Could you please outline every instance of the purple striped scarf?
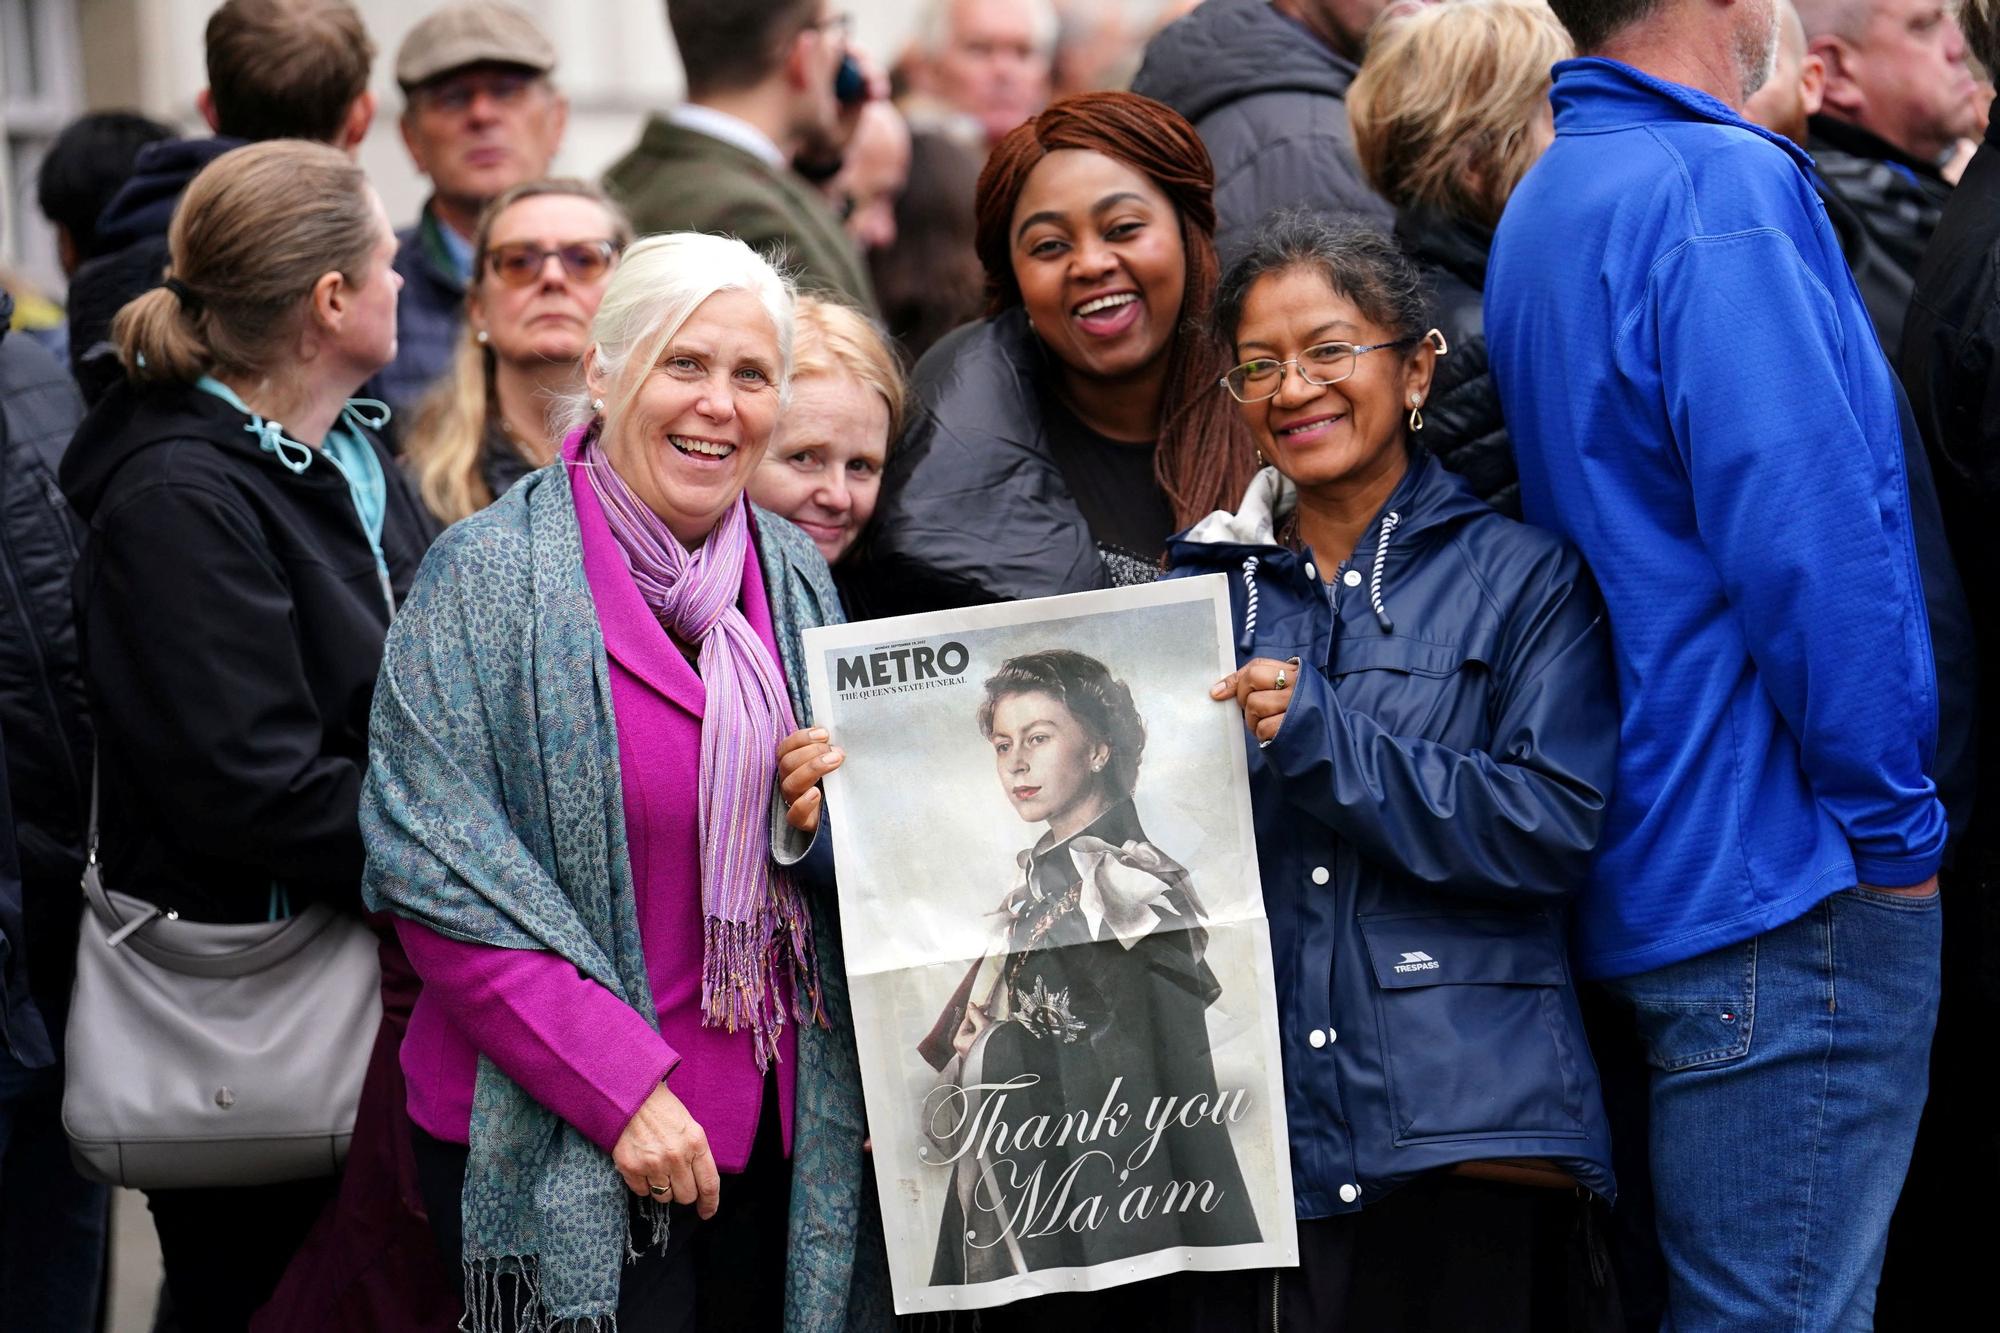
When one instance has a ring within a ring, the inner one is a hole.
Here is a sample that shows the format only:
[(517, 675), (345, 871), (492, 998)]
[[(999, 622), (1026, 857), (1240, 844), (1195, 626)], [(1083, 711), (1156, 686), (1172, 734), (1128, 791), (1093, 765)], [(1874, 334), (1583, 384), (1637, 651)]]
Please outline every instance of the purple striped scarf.
[(701, 729), (698, 807), (704, 923), (703, 1024), (733, 1032), (750, 1027), (759, 1071), (767, 1070), (785, 1023), (780, 970), (789, 963), (808, 1002), (794, 1002), (801, 1022), (818, 1009), (818, 976), (804, 905), (790, 876), (770, 858), (770, 812), (778, 742), (795, 729), (794, 715), (778, 668), (737, 605), (748, 546), (748, 502), (739, 497), (692, 556), (617, 474), (593, 433), (580, 454), (612, 533), (628, 560), (638, 591), (661, 625), (684, 642), (698, 646), (698, 668), (707, 694)]

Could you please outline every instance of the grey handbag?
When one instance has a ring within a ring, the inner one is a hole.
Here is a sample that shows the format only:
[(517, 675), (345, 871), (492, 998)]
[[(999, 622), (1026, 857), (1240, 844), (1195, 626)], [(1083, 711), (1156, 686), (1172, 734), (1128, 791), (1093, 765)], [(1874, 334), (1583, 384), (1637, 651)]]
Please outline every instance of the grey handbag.
[(363, 922), (316, 903), (295, 916), (263, 924), (195, 923), (101, 884), (95, 776), (83, 890), (87, 901), (66, 1038), (63, 1122), (79, 1172), (99, 1182), (141, 1189), (259, 1185), (331, 1175), (345, 1158), (381, 1013), (379, 965), (374, 935)]

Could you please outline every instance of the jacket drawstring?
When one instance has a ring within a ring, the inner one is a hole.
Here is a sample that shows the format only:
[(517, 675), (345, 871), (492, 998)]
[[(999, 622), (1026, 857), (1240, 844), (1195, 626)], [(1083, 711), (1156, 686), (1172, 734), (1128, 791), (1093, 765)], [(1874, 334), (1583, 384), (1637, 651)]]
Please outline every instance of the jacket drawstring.
[[(296, 475), (302, 474), (310, 467), (314, 452), (311, 447), (284, 436), (282, 424), (253, 415), (250, 423), (242, 429), (258, 438), (261, 450), (272, 453), (283, 466)], [(296, 455), (289, 451), (296, 450)]]
[[(286, 437), (282, 423), (267, 420), (252, 413), (250, 423), (243, 428), (258, 438), (261, 450), (274, 454), (279, 462), (295, 475), (303, 474), (309, 467), (315, 454), (312, 447)], [(348, 399), (340, 414), (356, 425), (379, 431), (390, 418), (391, 410), (386, 402), (370, 398)]]
[(1380, 628), (1385, 634), (1394, 632), (1394, 624), (1387, 612), (1381, 594), (1381, 590), (1389, 539), (1400, 522), (1400, 515), (1392, 510), (1383, 517), (1374, 558), (1369, 587), (1370, 602)]
[(341, 414), (359, 425), (379, 432), (391, 418), (392, 412), (388, 404), (376, 398), (348, 398)]
[(1259, 557), (1252, 555), (1244, 559), (1241, 566), (1241, 576), (1245, 587), (1246, 603), (1244, 626), (1237, 645), (1238, 651), (1246, 653), (1252, 650), (1257, 619), (1259, 594), (1256, 579), (1256, 569)]

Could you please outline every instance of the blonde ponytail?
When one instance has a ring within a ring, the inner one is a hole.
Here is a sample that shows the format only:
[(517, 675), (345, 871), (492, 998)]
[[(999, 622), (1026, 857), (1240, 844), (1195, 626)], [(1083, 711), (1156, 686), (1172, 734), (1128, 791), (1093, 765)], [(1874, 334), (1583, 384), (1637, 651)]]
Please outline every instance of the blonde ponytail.
[(273, 139), (223, 153), (196, 176), (177, 204), (169, 230), (170, 286), (150, 290), (126, 305), (113, 321), (113, 338), (128, 375), (145, 382), (187, 382), (216, 371), (259, 377), (283, 365), (307, 307), (307, 297), (320, 276), (336, 270), (355, 287), (370, 278), (369, 259), (379, 239), (373, 204), (363, 172), (350, 158), (325, 144)]
[(123, 307), (114, 318), (111, 335), (128, 377), (141, 382), (192, 382), (210, 370), (208, 347), (197, 326), (202, 316), (189, 311), (180, 297), (164, 287), (147, 291)]

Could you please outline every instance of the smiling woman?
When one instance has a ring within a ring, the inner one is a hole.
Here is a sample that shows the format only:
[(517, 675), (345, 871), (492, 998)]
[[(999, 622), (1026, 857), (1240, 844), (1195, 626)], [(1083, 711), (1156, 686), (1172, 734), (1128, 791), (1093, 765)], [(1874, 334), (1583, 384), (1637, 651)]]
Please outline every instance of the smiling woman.
[(1001, 141), (979, 180), (977, 250), (986, 273), (990, 317), (944, 339), (920, 362), (914, 378), (922, 409), (889, 466), (879, 520), (857, 575), (870, 611), (884, 613), (1032, 597), (1150, 580), (1170, 534), (1236, 499), (1255, 469), (1244, 423), (1209, 391), (1227, 360), (1203, 326), (1216, 288), (1211, 170), (1206, 152), (1190, 124), (1157, 102), (1127, 93), (1097, 93), (1063, 99)]
[(1612, 1192), (1609, 1134), (1564, 953), (1568, 900), (1585, 885), (1619, 739), (1608, 633), (1598, 595), (1576, 554), (1552, 536), (1500, 516), (1414, 442), (1443, 341), (1427, 328), (1419, 273), (1381, 232), (1306, 212), (1268, 218), (1222, 283), (1216, 317), (1239, 362), (1212, 392), (1243, 414), (1268, 462), (1234, 513), (1214, 515), (1171, 544), (1169, 576), (1228, 575), (1239, 665), (1210, 695), (1236, 703), (1257, 745), (1248, 751), (1258, 857), (1274, 949), (1301, 1265), (1261, 1277), (1263, 1326), (1283, 1333), (1322, 1328), (1590, 1332), (1623, 1327), (1596, 1229)]
[[(791, 284), (739, 240), (685, 233), (650, 237), (627, 251), (599, 300), (559, 459), (450, 531), (425, 569), (387, 649), (365, 807), (373, 904), (390, 909), (423, 982), (405, 1045), (416, 1156), (428, 1213), (480, 1333), (618, 1323), (633, 1328), (700, 1326), (787, 1329), (839, 1325), (848, 1301), (867, 1304), (881, 1238), (857, 1228), (864, 1133), (838, 937), (830, 928), (831, 855), (816, 831), (820, 797), (796, 792), (775, 820), (780, 744), (806, 787), (840, 762), (807, 731), (801, 633), (841, 615), (823, 560), (798, 528), (752, 508), (743, 491), (768, 446), (791, 370)], [(787, 1266), (788, 1228), (816, 1239)]]
[(795, 321), (794, 368), (789, 401), (766, 459), (749, 484), (752, 500), (803, 528), (830, 565), (837, 565), (865, 531), (875, 511), (889, 446), (901, 430), (908, 392), (901, 365), (880, 332), (861, 312), (829, 298), (805, 294), (799, 299)]

